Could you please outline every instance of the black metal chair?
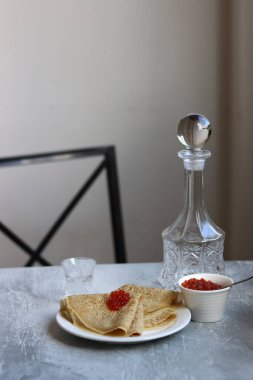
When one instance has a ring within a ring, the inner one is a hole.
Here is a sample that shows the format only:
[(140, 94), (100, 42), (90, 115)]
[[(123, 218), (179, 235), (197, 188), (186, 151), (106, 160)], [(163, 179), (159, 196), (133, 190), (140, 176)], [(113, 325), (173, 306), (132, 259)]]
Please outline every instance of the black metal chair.
[(115, 258), (116, 263), (126, 263), (126, 255), (123, 226), (118, 176), (117, 171), (116, 152), (114, 146), (101, 146), (97, 147), (61, 151), (0, 158), (0, 168), (10, 166), (21, 166), (34, 164), (51, 163), (68, 160), (85, 158), (97, 156), (103, 156), (102, 160), (87, 180), (78, 191), (50, 228), (36, 248), (34, 249), (13, 232), (10, 228), (0, 221), (0, 229), (4, 234), (24, 251), (30, 257), (25, 266), (32, 266), (36, 261), (45, 266), (51, 265), (46, 259), (42, 257), (42, 253), (61, 226), (81, 199), (89, 189), (102, 172), (105, 170), (107, 175), (107, 182), (109, 198)]

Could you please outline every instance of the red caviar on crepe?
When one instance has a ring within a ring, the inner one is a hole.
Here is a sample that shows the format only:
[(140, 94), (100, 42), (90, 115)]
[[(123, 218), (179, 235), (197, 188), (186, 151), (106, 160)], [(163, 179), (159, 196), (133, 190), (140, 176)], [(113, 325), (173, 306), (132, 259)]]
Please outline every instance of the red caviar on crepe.
[(130, 297), (129, 293), (128, 293), (123, 290), (116, 290), (112, 292), (111, 292), (109, 297), (107, 301), (107, 306), (109, 310), (113, 311), (117, 311), (120, 309), (128, 303), (131, 297)]

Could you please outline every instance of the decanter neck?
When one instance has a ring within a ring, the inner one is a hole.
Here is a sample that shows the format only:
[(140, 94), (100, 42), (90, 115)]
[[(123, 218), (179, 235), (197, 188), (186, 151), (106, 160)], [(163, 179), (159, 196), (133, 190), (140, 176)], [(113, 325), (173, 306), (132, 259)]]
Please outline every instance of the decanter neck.
[(203, 170), (201, 171), (187, 170), (186, 168), (185, 173), (185, 184), (184, 205), (185, 209), (192, 210), (190, 211), (196, 210), (196, 211), (201, 209), (203, 210), (205, 209), (204, 198), (204, 174)]
[(183, 159), (184, 166), (185, 172), (185, 196), (184, 194), (185, 202), (185, 209), (190, 209), (192, 211), (196, 210), (205, 209), (204, 202), (204, 193), (203, 195), (204, 187), (204, 168), (206, 159), (212, 155), (209, 151), (200, 149), (187, 149), (178, 152), (178, 156)]

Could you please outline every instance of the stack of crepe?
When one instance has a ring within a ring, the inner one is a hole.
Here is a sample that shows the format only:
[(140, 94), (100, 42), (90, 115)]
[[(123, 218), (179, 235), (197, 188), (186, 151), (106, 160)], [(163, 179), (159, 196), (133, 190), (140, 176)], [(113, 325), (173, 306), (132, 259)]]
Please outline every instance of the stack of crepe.
[(60, 308), (62, 316), (64, 317), (74, 325), (79, 328), (92, 330), (100, 334), (106, 334), (120, 336), (137, 336), (142, 334), (144, 330), (162, 327), (172, 325), (176, 320), (176, 310), (179, 305), (178, 300), (179, 293), (158, 288), (150, 288), (134, 285), (124, 285), (121, 289), (130, 294), (130, 299), (127, 304), (116, 311), (109, 310), (107, 306), (107, 300), (111, 294), (97, 294), (77, 295), (69, 296), (62, 300)]

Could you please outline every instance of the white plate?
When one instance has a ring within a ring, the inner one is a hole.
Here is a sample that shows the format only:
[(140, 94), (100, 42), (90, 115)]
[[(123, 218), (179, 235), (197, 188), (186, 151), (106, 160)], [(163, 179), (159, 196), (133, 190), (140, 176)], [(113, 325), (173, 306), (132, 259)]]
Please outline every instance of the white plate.
[(61, 316), (59, 310), (56, 316), (56, 320), (60, 327), (66, 331), (76, 336), (91, 340), (103, 342), (122, 344), (123, 343), (128, 344), (133, 343), (137, 343), (157, 339), (168, 336), (177, 332), (181, 330), (189, 324), (191, 318), (191, 314), (189, 309), (185, 307), (180, 307), (177, 311), (177, 319), (175, 323), (171, 326), (153, 330), (146, 331), (145, 330), (141, 336), (127, 337), (116, 337), (105, 335), (101, 335), (91, 331), (85, 330), (80, 329), (76, 327), (71, 323)]

